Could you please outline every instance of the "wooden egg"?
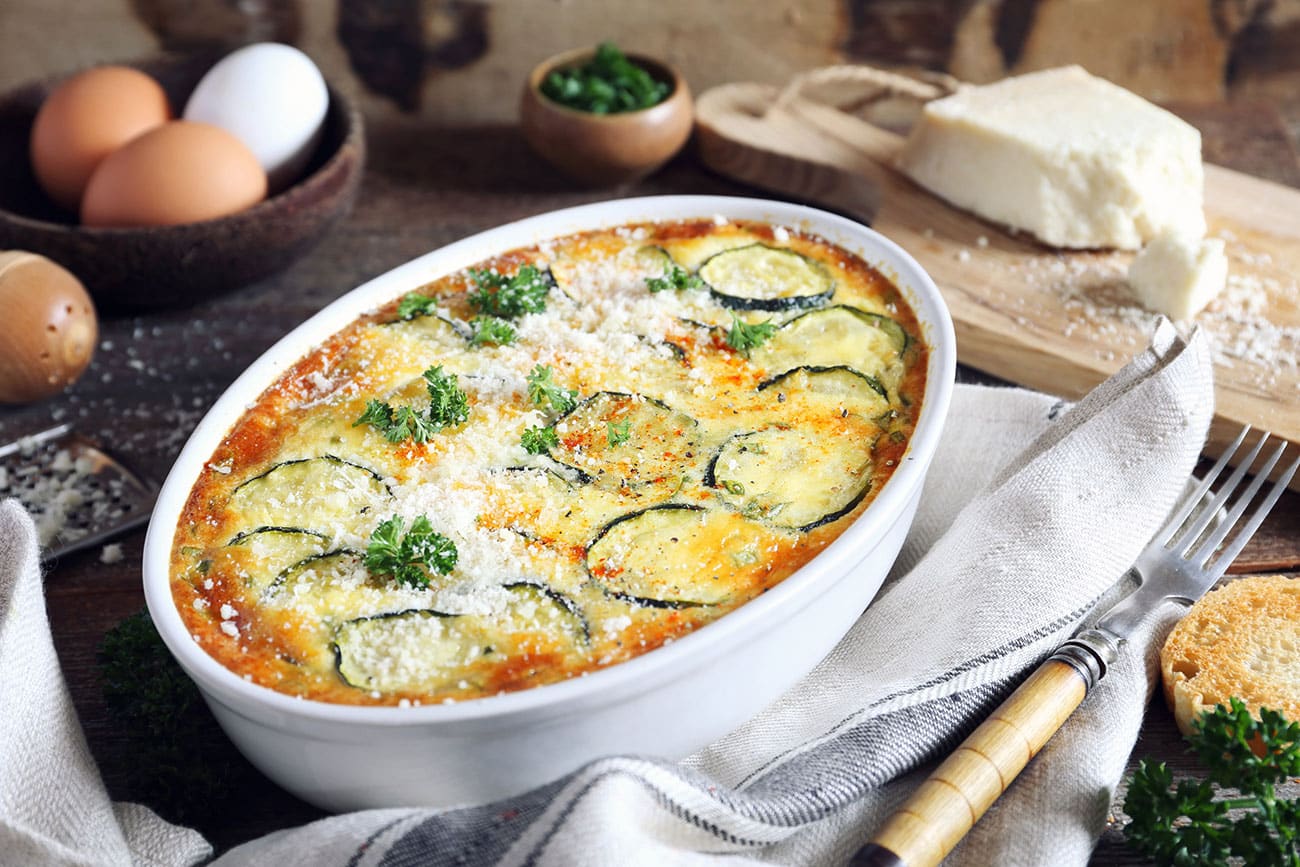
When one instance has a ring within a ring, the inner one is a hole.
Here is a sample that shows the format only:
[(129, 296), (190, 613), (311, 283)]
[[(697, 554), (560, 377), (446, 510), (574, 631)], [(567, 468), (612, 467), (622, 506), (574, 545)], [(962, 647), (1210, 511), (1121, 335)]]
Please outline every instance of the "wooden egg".
[(97, 320), (91, 299), (78, 279), (59, 265), (41, 256), (23, 251), (1, 251), (0, 256), (0, 310), (6, 311), (0, 319), (0, 403), (18, 403), (34, 401), (56, 394), (76, 380), (90, 362), (98, 337)]

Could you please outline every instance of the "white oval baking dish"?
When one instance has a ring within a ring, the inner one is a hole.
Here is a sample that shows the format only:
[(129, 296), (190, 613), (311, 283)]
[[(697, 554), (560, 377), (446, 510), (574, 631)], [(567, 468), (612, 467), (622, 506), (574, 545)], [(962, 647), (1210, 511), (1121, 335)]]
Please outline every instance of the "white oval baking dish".
[[(850, 220), (803, 206), (755, 199), (695, 196), (620, 199), (543, 214), (475, 235), (402, 265), (339, 298), (276, 343), (229, 387), (196, 428), (164, 483), (148, 530), (142, 567), (148, 607), (163, 639), (198, 687), (224, 730), (248, 759), (274, 781), (305, 800), (334, 811), (413, 805), (443, 806), (491, 801), (534, 788), (601, 756), (624, 753), (680, 758), (715, 740), (757, 713), (815, 666), (828, 653), (874, 596), (904, 541), (945, 419), (955, 376), (956, 345), (950, 316), (933, 282), (910, 256), (879, 234)], [(508, 250), (570, 233), (640, 221), (712, 217), (761, 220), (811, 231), (859, 255), (893, 279), (914, 309), (931, 352), (922, 411), (906, 459), (866, 511), (831, 546), (779, 585), (703, 629), (630, 661), (570, 681), (462, 703), (402, 708), (346, 706), (298, 699), (245, 681), (204, 653), (188, 634), (171, 598), (168, 568), (177, 518), (205, 462), (235, 420), (264, 389), (310, 349), (363, 313), (426, 282)]]

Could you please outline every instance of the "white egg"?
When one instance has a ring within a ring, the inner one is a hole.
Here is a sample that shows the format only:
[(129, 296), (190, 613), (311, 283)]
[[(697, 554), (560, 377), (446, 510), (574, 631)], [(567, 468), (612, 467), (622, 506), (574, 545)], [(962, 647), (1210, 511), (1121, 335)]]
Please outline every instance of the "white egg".
[(277, 43), (260, 43), (241, 48), (222, 59), (204, 75), (187, 103), (183, 115), (186, 120), (201, 121), (224, 128), (246, 144), (266, 171), (272, 192), (285, 188), (298, 179), (320, 139), (329, 100), (326, 84), (318, 68), (308, 56), (294, 47)]

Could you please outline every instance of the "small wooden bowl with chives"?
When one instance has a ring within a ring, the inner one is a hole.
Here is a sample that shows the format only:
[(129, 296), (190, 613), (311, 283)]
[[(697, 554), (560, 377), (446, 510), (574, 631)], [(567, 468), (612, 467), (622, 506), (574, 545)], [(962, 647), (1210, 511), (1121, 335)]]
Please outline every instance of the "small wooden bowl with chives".
[[(521, 99), (521, 129), (528, 143), (545, 159), (570, 178), (587, 186), (611, 186), (638, 180), (660, 167), (681, 149), (689, 137), (693, 122), (693, 101), (685, 80), (671, 67), (655, 59), (636, 54), (624, 55), (608, 43), (596, 48), (584, 48), (556, 55), (535, 67), (529, 77)], [(646, 75), (631, 74), (619, 82), (618, 69), (626, 70), (620, 59)]]

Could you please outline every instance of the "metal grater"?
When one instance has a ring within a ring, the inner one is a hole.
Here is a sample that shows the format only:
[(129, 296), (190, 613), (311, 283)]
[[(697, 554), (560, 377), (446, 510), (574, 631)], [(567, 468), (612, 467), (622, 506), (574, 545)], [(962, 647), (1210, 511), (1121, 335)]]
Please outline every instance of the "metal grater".
[(65, 424), (0, 446), (0, 499), (15, 498), (27, 509), (36, 524), (44, 562), (104, 543), (147, 522), (159, 491), (156, 485), (122, 465), (93, 442), (72, 431), (71, 425)]

